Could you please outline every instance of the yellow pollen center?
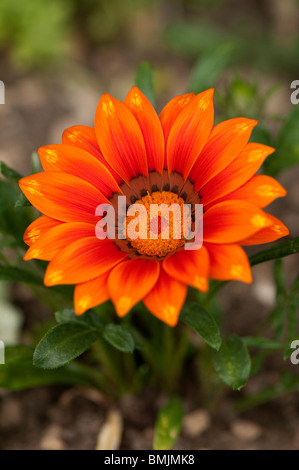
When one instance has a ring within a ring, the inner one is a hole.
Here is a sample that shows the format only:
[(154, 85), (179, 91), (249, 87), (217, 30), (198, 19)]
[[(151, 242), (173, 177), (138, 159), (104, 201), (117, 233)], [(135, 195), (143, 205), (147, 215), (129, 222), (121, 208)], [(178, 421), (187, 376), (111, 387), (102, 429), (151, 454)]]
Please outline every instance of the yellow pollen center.
[[(147, 195), (136, 201), (134, 205), (140, 204), (146, 209), (140, 213), (137, 208), (135, 215), (128, 215), (126, 219), (126, 238), (130, 241), (132, 246), (142, 255), (160, 257), (164, 257), (184, 246), (185, 242), (184, 234), (188, 233), (188, 227), (191, 228), (191, 213), (184, 214), (184, 200), (175, 193), (165, 191), (161, 192), (158, 191)], [(137, 238), (132, 237), (130, 225), (135, 220), (135, 230), (138, 234)], [(140, 222), (136, 223), (136, 216)]]

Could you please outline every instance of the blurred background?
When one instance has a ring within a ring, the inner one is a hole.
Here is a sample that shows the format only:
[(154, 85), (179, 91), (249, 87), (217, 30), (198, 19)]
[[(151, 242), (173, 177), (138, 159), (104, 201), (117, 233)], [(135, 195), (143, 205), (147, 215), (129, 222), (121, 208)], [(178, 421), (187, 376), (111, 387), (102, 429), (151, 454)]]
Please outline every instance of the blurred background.
[[(6, 88), (6, 105), (0, 108), (1, 127), (0, 132), (1, 158), (25, 173), (29, 172), (30, 155), (39, 146), (60, 141), (63, 129), (70, 125), (79, 124), (92, 125), (97, 102), (104, 91), (122, 100), (134, 81), (135, 70), (141, 61), (150, 61), (156, 68), (157, 109), (159, 110), (173, 96), (184, 92), (190, 85), (190, 72), (199, 59), (202, 68), (194, 79), (198, 90), (217, 85), (217, 109), (228, 117), (236, 115), (259, 118), (262, 107), (263, 118), (286, 114), (291, 108), (290, 97), (290, 82), (298, 77), (299, 21), (298, 1), (294, 0), (143, 0), (54, 0), (50, 2), (43, 0), (0, 0), (0, 62), (1, 78)], [(265, 109), (262, 102), (262, 94), (273, 91)]]
[[(265, 164), (265, 172), (276, 177), (288, 191), (288, 197), (274, 203), (268, 211), (281, 218), (290, 229), (292, 238), (299, 235), (298, 211), (299, 207), (299, 106), (291, 103), (291, 82), (299, 78), (299, 1), (293, 0), (137, 0), (0, 0), (0, 78), (5, 84), (5, 104), (0, 106), (0, 159), (25, 176), (31, 173), (31, 156), (39, 146), (61, 142), (63, 129), (76, 124), (93, 125), (94, 112), (101, 94), (107, 92), (122, 100), (134, 82), (136, 70), (140, 63), (148, 60), (155, 68), (156, 108), (159, 112), (169, 99), (190, 90), (197, 92), (215, 86), (216, 120), (244, 116), (260, 120), (252, 139), (278, 148), (277, 154)], [(96, 424), (90, 425), (95, 407), (105, 406), (98, 396), (72, 396), (40, 389), (38, 399), (32, 390), (19, 395), (2, 392), (6, 405), (0, 403), (0, 447), (7, 448), (64, 448), (93, 448), (94, 434), (103, 416), (95, 418)], [(227, 448), (297, 448), (299, 441), (299, 401), (294, 391), (261, 408), (252, 408), (240, 417), (233, 409), (229, 400), (222, 403), (216, 420), (212, 427), (210, 414), (205, 410), (195, 418), (191, 417), (178, 448), (206, 447)], [(254, 268), (254, 283), (250, 287), (235, 282), (221, 293), (221, 307), (224, 313), (224, 331), (250, 336), (275, 303), (276, 290), (271, 262)], [(0, 326), (13, 343), (22, 325), (35, 325), (53, 315), (24, 286), (18, 285), (13, 288), (4, 286), (1, 295)], [(149, 396), (143, 400), (127, 398), (119, 405), (128, 421), (124, 448), (150, 448), (152, 432), (147, 414)], [(243, 394), (250, 396), (276, 384), (282, 370), (288, 367), (281, 357), (273, 355), (266, 363), (262, 373), (249, 381)], [(298, 273), (298, 254), (283, 261), (288, 285)], [(77, 401), (82, 405), (83, 415), (66, 409)], [(74, 436), (76, 419), (83, 424)], [(64, 406), (65, 424), (58, 423)], [(59, 427), (64, 430), (64, 440), (59, 438)], [(194, 431), (194, 423), (202, 422), (202, 427)], [(237, 392), (231, 392), (234, 401)], [(267, 397), (255, 403), (267, 401)]]

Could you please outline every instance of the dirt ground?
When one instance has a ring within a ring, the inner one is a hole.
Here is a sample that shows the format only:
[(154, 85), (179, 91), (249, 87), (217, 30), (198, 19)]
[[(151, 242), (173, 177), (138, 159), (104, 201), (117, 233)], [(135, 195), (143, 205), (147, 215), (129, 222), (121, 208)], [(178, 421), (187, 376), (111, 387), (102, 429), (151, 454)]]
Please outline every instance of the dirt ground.
[[(115, 405), (94, 390), (78, 388), (66, 389), (55, 387), (34, 389), (23, 392), (9, 392), (1, 391), (0, 400), (0, 449), (21, 450), (63, 450), (82, 449), (82, 450), (103, 449), (99, 445), (99, 437), (111, 410), (115, 413)], [(289, 449), (294, 450), (299, 448), (299, 403), (298, 396), (293, 395), (254, 409), (238, 416), (233, 410), (233, 394), (224, 400), (215, 414), (211, 414), (200, 408), (192, 409), (192, 403), (185, 403), (186, 413), (182, 432), (174, 448), (179, 450), (220, 449), (234, 450), (243, 449)], [(121, 430), (120, 449), (129, 450), (152, 450), (155, 417), (159, 407), (165, 397), (156, 395), (148, 389), (142, 397), (125, 396), (117, 405), (117, 415), (121, 416)], [(112, 432), (118, 433), (120, 429), (112, 427)]]

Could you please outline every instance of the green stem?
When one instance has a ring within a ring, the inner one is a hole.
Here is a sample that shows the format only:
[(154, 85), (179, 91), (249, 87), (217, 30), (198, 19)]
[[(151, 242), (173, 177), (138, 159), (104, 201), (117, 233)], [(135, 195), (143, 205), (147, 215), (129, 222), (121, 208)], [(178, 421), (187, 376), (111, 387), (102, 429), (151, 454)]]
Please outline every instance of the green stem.
[(177, 388), (179, 380), (180, 375), (181, 375), (184, 364), (185, 355), (189, 345), (189, 333), (186, 327), (181, 332), (179, 341), (174, 350), (171, 358), (171, 362), (169, 364), (168, 377), (169, 391), (173, 391)]
[(250, 262), (251, 266), (264, 262), (288, 256), (299, 252), (299, 237), (296, 237), (295, 239), (287, 241), (276, 246), (263, 251), (256, 254), (250, 257)]
[(103, 340), (99, 339), (93, 346), (93, 350), (98, 361), (105, 369), (106, 374), (109, 378), (114, 384), (117, 388), (116, 393), (121, 393), (124, 388), (124, 383), (122, 379), (122, 372), (114, 356), (111, 354), (112, 352), (107, 343)]

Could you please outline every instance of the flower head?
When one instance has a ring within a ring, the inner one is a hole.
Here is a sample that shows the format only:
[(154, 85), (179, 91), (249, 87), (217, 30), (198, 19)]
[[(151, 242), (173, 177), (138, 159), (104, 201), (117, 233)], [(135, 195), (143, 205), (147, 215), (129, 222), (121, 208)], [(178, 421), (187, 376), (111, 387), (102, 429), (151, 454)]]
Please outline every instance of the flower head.
[[(45, 146), (38, 150), (44, 172), (20, 179), (20, 187), (31, 203), (43, 214), (27, 228), (23, 238), (29, 247), (24, 259), (38, 258), (49, 261), (44, 280), (46, 285), (75, 284), (74, 301), (76, 314), (80, 314), (110, 298), (114, 303), (118, 316), (124, 316), (141, 299), (151, 313), (172, 326), (176, 324), (189, 285), (204, 292), (208, 290), (209, 278), (224, 280), (238, 280), (248, 283), (252, 282), (250, 265), (246, 254), (241, 246), (270, 242), (289, 234), (288, 230), (279, 220), (263, 211), (264, 207), (287, 192), (270, 176), (254, 175), (265, 159), (274, 149), (264, 145), (248, 142), (252, 129), (258, 122), (245, 118), (230, 119), (214, 126), (213, 89), (196, 95), (191, 93), (173, 98), (158, 116), (150, 103), (137, 87), (132, 87), (123, 103), (106, 94), (101, 97), (96, 111), (94, 128), (76, 125), (64, 131), (61, 144)], [(99, 239), (96, 234), (97, 223), (103, 218), (96, 215), (96, 208), (103, 203), (118, 210), (118, 198), (124, 197), (127, 207), (137, 203), (145, 218), (144, 237), (136, 238), (128, 234), (129, 223), (135, 223), (135, 228), (141, 228), (142, 219), (137, 223), (129, 213), (123, 217), (123, 224), (116, 218), (116, 233), (122, 237)], [(187, 240), (182, 217), (175, 220), (174, 213), (168, 220), (161, 212), (151, 213), (152, 204), (163, 204), (167, 209), (174, 203), (178, 208), (178, 214), (183, 215), (185, 204), (192, 208), (188, 215), (191, 225), (195, 224), (194, 207), (201, 203), (203, 207), (203, 235), (200, 249), (186, 250)]]

